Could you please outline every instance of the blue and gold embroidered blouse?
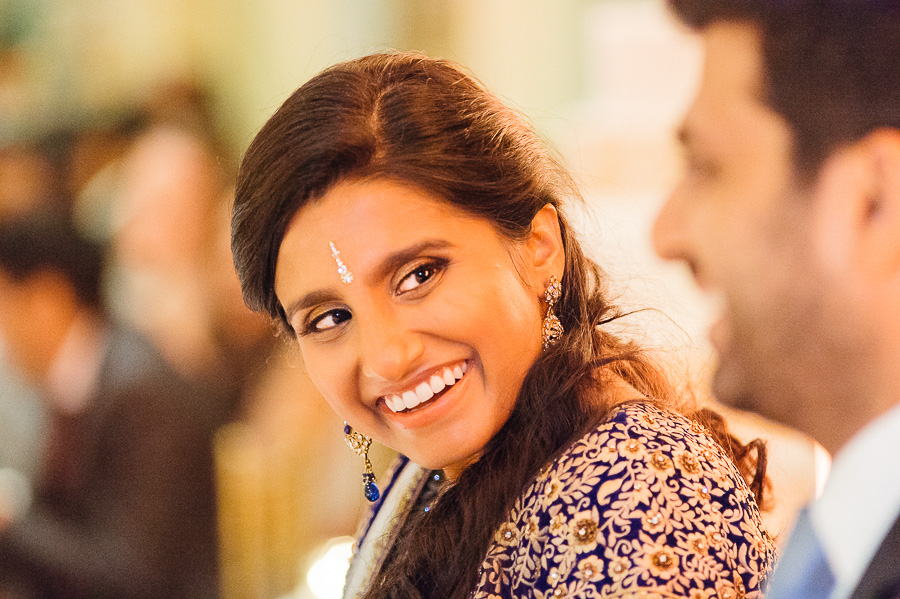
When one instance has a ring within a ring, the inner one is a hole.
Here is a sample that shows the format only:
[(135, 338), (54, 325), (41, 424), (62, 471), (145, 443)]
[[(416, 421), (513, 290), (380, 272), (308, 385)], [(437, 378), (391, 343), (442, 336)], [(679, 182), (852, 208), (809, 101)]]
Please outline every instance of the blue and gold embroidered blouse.
[[(474, 599), (534, 597), (540, 599), (566, 597), (595, 598), (641, 597), (645, 598), (734, 599), (760, 597), (760, 584), (774, 561), (774, 544), (765, 530), (752, 495), (734, 464), (703, 428), (681, 416), (648, 403), (623, 404), (608, 420), (577, 441), (543, 471), (516, 503), (506, 522), (498, 528), (480, 569)], [(411, 504), (429, 473), (405, 460), (394, 472), (385, 495), (394, 495), (376, 506), (366, 525), (348, 580), (345, 597), (352, 597), (363, 588), (385, 548), (386, 532)]]

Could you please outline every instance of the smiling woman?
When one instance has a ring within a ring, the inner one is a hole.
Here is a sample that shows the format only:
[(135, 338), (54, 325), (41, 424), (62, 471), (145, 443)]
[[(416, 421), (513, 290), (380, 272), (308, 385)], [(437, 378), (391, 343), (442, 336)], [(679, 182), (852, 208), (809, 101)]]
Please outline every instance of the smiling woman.
[(413, 54), (373, 55), (331, 67), (297, 90), (258, 133), (242, 163), (234, 207), (232, 248), (247, 304), (272, 316), (294, 338), (312, 381), (347, 424), (356, 449), (363, 455), (371, 437), (402, 454), (362, 530), (345, 592), (348, 597), (606, 596), (645, 591), (659, 597), (755, 596), (774, 555), (754, 501), (762, 493), (764, 450), (741, 445), (712, 417), (690, 419), (675, 413), (671, 388), (640, 349), (614, 336), (603, 326), (620, 315), (605, 297), (602, 273), (584, 254), (562, 211), (562, 199), (579, 197), (569, 177), (520, 118), (456, 65)]
[[(451, 475), (478, 454), (508, 419), (523, 379), (540, 351), (540, 298), (550, 274), (562, 274), (562, 251), (555, 210), (540, 212), (526, 242), (511, 242), (499, 234), (488, 220), (467, 215), (429, 193), (384, 177), (337, 182), (315, 202), (298, 211), (288, 226), (280, 248), (275, 277), (275, 287), (311, 378), (343, 419), (426, 468), (441, 468)], [(341, 281), (341, 268), (354, 274), (351, 285)], [(338, 266), (332, 256), (331, 246), (341, 247)]]

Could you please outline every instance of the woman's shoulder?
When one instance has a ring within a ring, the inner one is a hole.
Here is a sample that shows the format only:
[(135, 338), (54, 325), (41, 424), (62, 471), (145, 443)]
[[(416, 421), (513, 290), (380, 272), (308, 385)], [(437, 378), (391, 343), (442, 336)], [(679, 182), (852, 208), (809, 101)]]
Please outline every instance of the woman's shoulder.
[(632, 493), (634, 501), (650, 501), (656, 488), (664, 485), (671, 489), (677, 483), (681, 491), (705, 504), (708, 494), (711, 501), (724, 498), (726, 494), (755, 511), (755, 501), (738, 469), (722, 448), (702, 425), (664, 407), (648, 401), (622, 404), (612, 412), (608, 418), (570, 445), (565, 451), (543, 470), (523, 497), (523, 504), (533, 494), (548, 508), (561, 494), (590, 494), (599, 502), (608, 501), (613, 494)]
[[(724, 478), (743, 480), (735, 465), (705, 427), (678, 413), (650, 401), (622, 403), (602, 422), (574, 442), (551, 464), (542, 471), (543, 476), (553, 473), (562, 476), (567, 469), (577, 469), (587, 461), (597, 466), (630, 463), (632, 467), (650, 468), (661, 473), (677, 474), (682, 477), (695, 478), (704, 465), (711, 466), (713, 471), (729, 475)], [(722, 484), (728, 485), (729, 481), (723, 479)]]
[[(608, 418), (573, 443), (549, 465), (544, 468), (529, 491), (553, 497), (565, 490), (577, 490), (581, 487), (599, 484), (605, 492), (619, 488), (615, 481), (635, 477), (633, 490), (645, 496), (652, 483), (672, 479), (689, 486), (709, 478), (719, 492), (734, 492), (742, 502), (753, 503), (749, 489), (732, 461), (704, 427), (680, 414), (648, 401), (626, 403), (615, 409)], [(703, 496), (705, 486), (701, 484), (696, 489)]]
[(392, 543), (397, 521), (406, 511), (429, 474), (428, 470), (412, 462), (405, 456), (399, 455), (379, 482), (382, 490), (378, 499), (369, 505), (367, 513), (358, 527), (353, 548), (353, 555), (345, 582), (343, 597), (356, 597), (367, 585), (370, 578), (380, 565)]
[(678, 414), (649, 402), (632, 402), (618, 407), (605, 421), (579, 438), (544, 470), (520, 498), (507, 521), (498, 529), (481, 571), (485, 594), (509, 590), (551, 592), (556, 596), (615, 596), (622, 593), (640, 591), (664, 597), (755, 596), (774, 557), (774, 545), (766, 534), (752, 495), (733, 463), (703, 427)]

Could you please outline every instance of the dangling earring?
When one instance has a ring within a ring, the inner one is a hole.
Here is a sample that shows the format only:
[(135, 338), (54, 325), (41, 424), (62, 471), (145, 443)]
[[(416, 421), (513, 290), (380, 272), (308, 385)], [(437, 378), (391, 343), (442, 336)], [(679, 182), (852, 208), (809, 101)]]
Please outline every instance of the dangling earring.
[(355, 453), (363, 458), (365, 463), (365, 470), (362, 476), (364, 484), (364, 494), (367, 500), (371, 502), (377, 501), (380, 496), (380, 492), (377, 486), (371, 463), (368, 456), (368, 451), (372, 442), (372, 439), (356, 431), (348, 424), (344, 421), (344, 428), (345, 440), (349, 446)]
[(561, 297), (561, 290), (560, 281), (553, 275), (551, 275), (548, 286), (545, 292), (545, 300), (547, 303), (547, 311), (542, 323), (542, 347), (545, 351), (551, 346), (559, 341), (564, 331), (562, 324), (553, 311), (555, 305)]

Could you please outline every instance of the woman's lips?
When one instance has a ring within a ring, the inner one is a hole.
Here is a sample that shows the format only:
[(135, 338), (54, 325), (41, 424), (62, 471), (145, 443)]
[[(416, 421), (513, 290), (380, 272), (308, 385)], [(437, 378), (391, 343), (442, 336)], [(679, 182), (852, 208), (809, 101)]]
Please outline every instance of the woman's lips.
[(453, 366), (446, 366), (439, 369), (426, 380), (420, 383), (413, 388), (398, 394), (384, 395), (384, 402), (393, 413), (407, 413), (422, 404), (428, 402), (441, 395), (463, 377), (467, 370), (467, 363), (463, 361)]

